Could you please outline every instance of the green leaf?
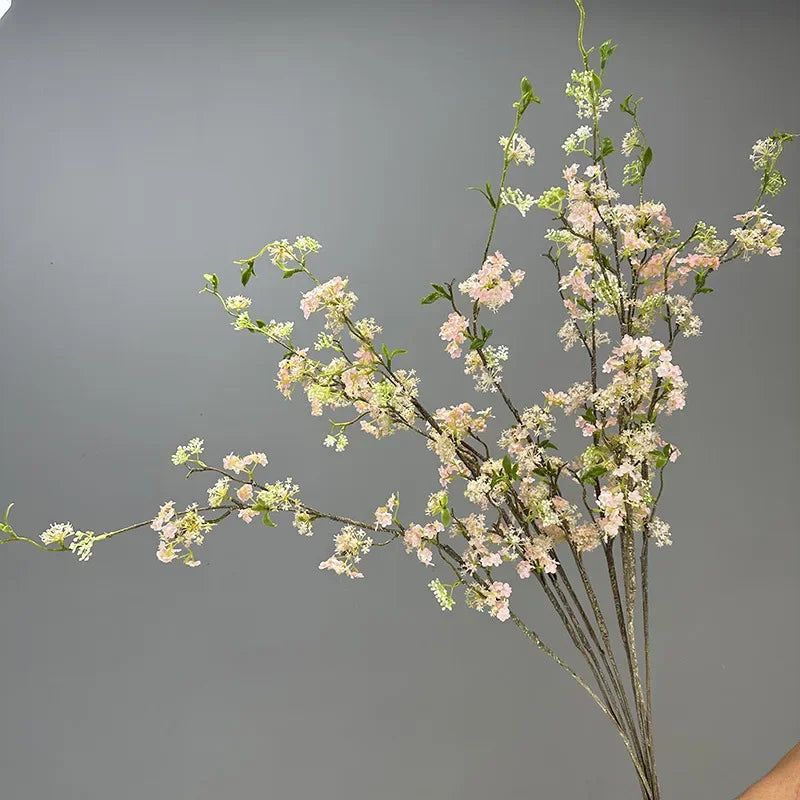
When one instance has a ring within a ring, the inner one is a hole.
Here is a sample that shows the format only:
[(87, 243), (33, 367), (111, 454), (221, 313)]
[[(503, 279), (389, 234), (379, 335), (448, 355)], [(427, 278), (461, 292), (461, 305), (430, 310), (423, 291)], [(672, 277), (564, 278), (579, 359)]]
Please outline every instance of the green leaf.
[(585, 482), (593, 480), (606, 474), (608, 470), (603, 464), (597, 464), (584, 471), (580, 476), (581, 481)]
[(641, 102), (642, 98), (638, 98), (632, 101), (633, 95), (628, 95), (620, 104), (620, 110), (632, 116), (635, 116), (639, 102)]
[(527, 77), (524, 75), (520, 82), (520, 100), (514, 103), (513, 107), (518, 108), (520, 114), (523, 113), (531, 102), (540, 103), (540, 98), (537, 97), (533, 91), (532, 85)]
[(0, 523), (0, 531), (10, 534), (14, 537), (17, 537), (11, 525), (8, 524), (9, 515), (14, 503), (10, 503), (5, 512), (4, 519), (3, 523)]
[(602, 80), (600, 76), (592, 70), (592, 80), (595, 91), (599, 94), (602, 87)]
[(505, 455), (502, 461), (502, 465), (504, 470), (507, 475), (511, 475), (512, 469), (512, 462), (509, 456)]
[(262, 520), (263, 524), (269, 527), (276, 527), (276, 523), (273, 522), (270, 517), (269, 512), (265, 512), (262, 516)]
[(442, 298), (442, 296), (437, 290), (427, 295), (420, 300), (421, 304), (426, 305), (431, 304)]
[(390, 352), (390, 358), (393, 358), (397, 355), (402, 354), (406, 354), (408, 351), (404, 349), (395, 349)]
[(665, 453), (660, 450), (655, 450), (650, 452), (654, 459), (654, 464), (656, 469), (660, 469), (664, 467), (668, 462), (669, 458)]
[(446, 290), (444, 286), (437, 284), (431, 284), (432, 288), (438, 292), (445, 297), (449, 297), (450, 292)]
[(214, 291), (216, 292), (218, 288), (219, 281), (217, 275), (212, 273), (205, 273), (203, 276), (205, 280), (211, 284)]
[(613, 142), (610, 137), (604, 137), (602, 141), (600, 155), (603, 159), (609, 155), (614, 152)]
[(794, 134), (783, 132), (777, 129), (776, 128), (771, 138), (777, 139), (781, 142), (792, 142), (799, 134)]
[(306, 271), (302, 268), (284, 268), (282, 277), (285, 279), (289, 278), (295, 274)]
[(617, 47), (611, 40), (607, 40), (600, 45), (601, 65), (601, 69), (604, 69), (609, 57), (613, 54)]
[(487, 194), (485, 190), (478, 187), (473, 186), (469, 186), (466, 190), (474, 190), (480, 193), (486, 198), (493, 208), (495, 207), (495, 203), (493, 199)]
[(241, 282), (243, 286), (246, 286), (250, 279), (255, 276), (253, 262), (252, 260), (247, 262), (247, 266), (243, 271), (241, 275)]
[(552, 443), (549, 439), (540, 442), (539, 444), (540, 448), (558, 450), (557, 446)]
[(652, 161), (653, 155), (651, 147), (647, 147), (642, 156), (643, 171), (646, 170), (649, 165)]
[(449, 509), (444, 508), (441, 513), (441, 518), (443, 525), (448, 526), (450, 523), (452, 518)]

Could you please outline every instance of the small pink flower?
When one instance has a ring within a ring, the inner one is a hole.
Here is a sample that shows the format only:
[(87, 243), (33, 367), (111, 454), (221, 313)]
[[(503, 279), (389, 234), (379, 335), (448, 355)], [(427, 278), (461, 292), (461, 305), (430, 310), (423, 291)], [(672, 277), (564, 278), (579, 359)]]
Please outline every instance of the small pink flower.
[(246, 465), (243, 459), (233, 453), (231, 453), (223, 459), (223, 469), (229, 469), (237, 474), (246, 470)]
[(163, 526), (160, 531), (160, 534), (163, 540), (168, 541), (173, 540), (176, 536), (178, 532), (178, 528), (175, 524), (170, 522)]
[(163, 563), (168, 563), (175, 559), (177, 555), (174, 550), (170, 549), (166, 543), (161, 542), (157, 550), (156, 555), (159, 561)]
[(384, 528), (392, 524), (392, 512), (385, 508), (378, 508), (375, 513), (376, 525)]
[(267, 465), (268, 461), (266, 455), (262, 452), (252, 452), (243, 459), (243, 463), (247, 465), (253, 464), (257, 464), (263, 467)]
[(248, 502), (252, 499), (253, 495), (253, 485), (248, 483), (240, 487), (236, 492), (238, 499), (242, 502)]
[(327, 306), (333, 304), (343, 296), (348, 281), (339, 276), (335, 276), (328, 281), (303, 294), (300, 306), (306, 320), (310, 315), (322, 306)]
[(448, 464), (444, 465), (440, 465), (438, 469), (441, 487), (446, 487), (449, 482), (454, 478), (450, 477), (455, 473), (458, 473), (458, 467), (453, 464)]
[(404, 533), (404, 539), (407, 549), (407, 550), (419, 548), (422, 544), (424, 536), (424, 529), (418, 524), (412, 524)]
[(324, 561), (319, 564), (319, 569), (323, 570), (325, 569), (334, 571), (337, 574), (341, 574), (345, 573), (347, 569), (346, 564), (335, 556), (331, 556), (330, 558)]
[(460, 345), (466, 340), (465, 333), (469, 326), (467, 319), (455, 312), (451, 312), (446, 322), (441, 325), (440, 332), (440, 338), (448, 343), (446, 349), (453, 359), (461, 356), (462, 352)]

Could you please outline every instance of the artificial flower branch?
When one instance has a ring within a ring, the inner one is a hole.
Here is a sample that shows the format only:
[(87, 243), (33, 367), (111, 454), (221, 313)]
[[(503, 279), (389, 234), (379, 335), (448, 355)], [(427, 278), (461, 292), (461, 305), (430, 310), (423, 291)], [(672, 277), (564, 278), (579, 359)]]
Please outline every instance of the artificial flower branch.
[[(724, 240), (714, 227), (698, 220), (684, 239), (660, 203), (645, 200), (645, 180), (654, 157), (639, 119), (640, 99), (630, 95), (618, 105), (632, 125), (617, 147), (600, 126), (612, 103), (611, 90), (605, 86), (605, 69), (617, 46), (609, 40), (599, 46), (597, 69), (584, 42), (585, 10), (578, 0), (580, 69), (573, 71), (565, 90), (586, 122), (564, 140), (563, 150), (590, 163), (566, 165), (561, 184), (534, 197), (508, 183), (513, 168), (535, 164), (535, 150), (519, 132), (527, 109), (540, 102), (527, 78), (522, 78), (510, 134), (499, 138), (503, 159), (498, 185), (475, 188), (491, 206), (491, 220), (480, 267), (464, 280), (432, 284), (424, 306), (444, 300), (450, 312), (438, 331), (450, 359), (461, 359), (478, 393), (498, 393), (512, 420), (496, 440), (501, 453), (494, 455), (486, 437), (493, 409), (475, 410), (469, 401), (432, 410), (421, 402), (417, 372), (396, 364), (408, 351), (377, 344), (383, 328), (371, 317), (355, 318), (356, 296), (341, 275), (322, 282), (308, 266), (322, 246), (309, 236), (271, 241), (254, 256), (236, 261), (242, 287), (247, 286), (266, 257), (285, 279), (304, 274), (312, 286), (299, 300), (303, 317), (324, 314), (324, 324), (313, 346), (319, 357), (294, 342), (294, 323), (250, 318), (251, 298), (221, 294), (219, 276), (207, 273), (203, 290), (220, 301), (235, 330), (260, 334), (282, 351), (276, 378), (277, 389), (288, 399), (301, 386), (315, 418), (334, 411), (324, 445), (342, 453), (354, 428), (380, 440), (404, 430), (418, 435), (438, 461), (439, 488), (429, 495), (423, 523), (400, 520), (399, 495), (392, 493), (371, 522), (323, 511), (304, 502), (291, 476), (273, 483), (254, 477), (257, 469), (267, 467), (266, 453), (228, 454), (219, 466), (205, 463), (201, 438), (180, 446), (171, 459), (187, 469), (186, 477), (207, 473), (219, 477), (207, 491), (209, 503), (177, 511), (173, 501), (164, 502), (153, 519), (101, 534), (74, 529), (70, 523), (54, 523), (36, 539), (17, 535), (5, 513), (0, 544), (22, 541), (51, 552), (73, 551), (82, 562), (91, 557), (95, 543), (148, 526), (158, 534), (157, 558), (198, 566), (195, 550), (214, 527), (232, 515), (274, 528), (273, 513), (289, 512), (297, 532), (309, 536), (318, 520), (338, 523), (333, 554), (318, 567), (352, 578), (363, 577), (360, 564), (371, 549), (398, 541), (426, 567), (434, 568), (434, 555), (455, 577), (451, 584), (436, 576), (428, 585), (443, 611), (455, 607), (454, 591), (462, 586), (467, 605), (503, 621), (511, 620), (530, 641), (568, 672), (591, 696), (619, 733), (633, 764), (644, 800), (661, 800), (654, 749), (650, 644), (649, 547), (671, 544), (670, 526), (655, 514), (664, 489), (664, 473), (681, 452), (661, 436), (659, 418), (684, 408), (686, 382), (672, 354), (678, 336), (697, 337), (702, 323), (693, 306), (723, 263), (779, 254), (784, 227), (775, 223), (761, 201), (778, 194), (787, 181), (776, 166), (784, 147), (795, 135), (778, 131), (754, 144), (750, 158), (760, 177), (756, 201)], [(481, 312), (495, 313), (512, 301), (526, 274), (498, 251), (491, 252), (501, 209), (514, 207), (524, 219), (534, 206), (551, 214), (547, 253), (567, 317), (557, 334), (566, 351), (578, 343), (588, 356), (588, 378), (559, 391), (545, 390), (543, 404), (517, 405), (502, 382), (508, 347), (494, 343), (494, 330), (481, 324)], [(513, 564), (519, 581), (534, 578), (592, 677), (586, 679), (551, 649), (511, 608), (512, 585), (497, 573)], [(571, 416), (589, 444), (571, 461), (557, 455), (555, 412)], [(625, 203), (611, 182), (610, 157), (622, 154), (622, 186), (638, 191), (638, 204)], [(596, 549), (616, 621), (609, 624), (589, 560)], [(651, 335), (662, 322), (667, 330), (663, 341)], [(461, 294), (470, 308), (462, 314)]]

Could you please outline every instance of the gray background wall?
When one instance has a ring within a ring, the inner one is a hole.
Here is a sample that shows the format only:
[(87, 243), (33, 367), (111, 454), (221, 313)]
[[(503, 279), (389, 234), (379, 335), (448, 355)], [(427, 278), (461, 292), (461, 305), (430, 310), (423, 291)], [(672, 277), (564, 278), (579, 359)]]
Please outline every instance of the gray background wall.
[[(523, 130), (538, 151), (538, 165), (517, 180), (535, 194), (556, 181), (563, 165), (562, 140), (579, 123), (562, 88), (576, 60), (574, 7), (569, 2), (317, 2), (17, 0), (0, 27), (0, 391), (0, 500), (14, 501), (17, 529), (35, 536), (56, 518), (99, 531), (149, 517), (163, 500), (203, 498), (206, 482), (185, 483), (168, 459), (178, 443), (200, 434), (214, 457), (254, 447), (268, 451), (274, 476), (294, 475), (311, 501), (345, 513), (367, 515), (396, 488), (409, 511), (436, 486), (435, 464), (414, 440), (398, 436), (382, 444), (357, 436), (343, 457), (318, 447), (327, 427), (271, 388), (277, 354), (260, 341), (234, 332), (209, 298), (196, 296), (205, 271), (218, 271), (231, 294), (237, 291), (233, 261), (273, 238), (308, 233), (323, 241), (320, 274), (349, 274), (363, 311), (382, 319), (389, 343), (408, 348), (431, 407), (468, 399), (469, 381), (435, 343), (442, 310), (417, 304), (429, 281), (467, 275), (478, 260), (489, 218), (484, 203), (464, 187), (497, 177), (500, 134), (508, 130), (519, 77), (528, 74), (544, 103), (531, 111)], [(460, 606), (451, 616), (439, 612), (425, 585), (432, 576), (399, 548), (372, 554), (364, 582), (350, 582), (316, 570), (331, 544), (324, 526), (308, 541), (285, 523), (275, 530), (232, 523), (210, 537), (197, 570), (156, 562), (152, 534), (142, 531), (100, 547), (87, 565), (18, 545), (0, 550), (0, 797), (11, 800), (263, 797), (280, 799), (535, 798), (616, 800), (638, 794), (623, 748), (604, 719), (569, 678), (511, 628)], [(690, 382), (688, 407), (667, 428), (685, 455), (669, 475), (663, 510), (676, 542), (653, 558), (653, 640), (658, 758), (666, 798), (732, 798), (799, 739), (797, 691), (798, 542), (794, 508), (798, 462), (798, 146), (784, 160), (791, 185), (772, 207), (787, 227), (783, 257), (727, 265), (702, 305), (703, 340), (680, 342), (677, 358)], [(676, 3), (589, 1), (588, 42), (620, 41), (608, 77), (617, 97), (644, 95), (643, 118), (655, 155), (650, 189), (684, 230), (700, 217), (728, 232), (731, 215), (750, 206), (757, 178), (747, 159), (751, 142), (777, 128), (800, 131), (796, 77), (797, 5), (780, 0)], [(540, 257), (546, 216), (507, 214), (496, 243), (528, 276), (514, 305), (495, 320), (498, 341), (514, 342), (508, 390), (533, 402), (541, 389), (566, 385), (578, 375), (580, 356), (564, 356), (554, 335), (562, 320), (548, 266)], [(263, 269), (252, 291), (262, 317), (297, 318), (297, 285)], [(525, 613), (565, 653), (570, 652), (548, 610), (530, 590)]]

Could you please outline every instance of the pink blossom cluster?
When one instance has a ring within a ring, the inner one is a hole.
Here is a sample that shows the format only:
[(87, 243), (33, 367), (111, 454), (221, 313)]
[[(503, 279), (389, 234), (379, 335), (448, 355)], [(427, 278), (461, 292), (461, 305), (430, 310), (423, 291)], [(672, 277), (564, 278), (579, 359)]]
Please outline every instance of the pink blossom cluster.
[[(466, 547), (462, 554), (463, 568), (466, 573), (473, 575), (481, 568), (489, 568), (498, 567), (505, 562), (516, 560), (517, 555), (515, 548), (518, 544), (519, 537), (516, 531), (511, 531), (502, 521), (489, 530), (486, 526), (485, 515), (473, 513), (460, 521), (459, 528), (467, 540)], [(500, 547), (496, 550), (492, 550), (489, 546)]]
[(456, 312), (450, 313), (446, 322), (441, 325), (440, 332), (440, 338), (447, 343), (446, 350), (453, 358), (459, 358), (462, 354), (461, 346), (466, 340), (465, 334), (469, 327), (469, 324), (466, 318)]
[[(653, 370), (667, 388), (662, 398), (664, 408), (668, 414), (685, 406), (685, 392), (686, 384), (679, 366), (672, 362), (672, 353), (662, 343), (647, 336), (636, 338), (625, 335), (601, 368), (604, 373), (613, 373), (611, 386), (603, 392), (605, 404), (617, 405), (618, 402), (634, 402), (636, 407), (648, 400), (646, 396), (652, 385), (650, 376)], [(616, 397), (617, 402), (612, 401)]]
[(392, 524), (393, 518), (393, 513), (397, 507), (397, 499), (395, 494), (392, 494), (388, 500), (385, 506), (378, 507), (375, 512), (375, 523), (377, 527), (386, 528)]
[(196, 506), (191, 506), (183, 513), (176, 515), (173, 501), (168, 501), (161, 506), (158, 514), (151, 523), (151, 528), (159, 533), (159, 543), (156, 553), (157, 558), (164, 563), (168, 563), (180, 557), (186, 564), (193, 567), (202, 563), (194, 557), (191, 546), (203, 544), (204, 534), (214, 526), (205, 520), (196, 510)]
[(362, 419), (359, 423), (362, 430), (378, 439), (385, 437), (399, 430), (406, 430), (416, 418), (416, 408), (414, 404), (418, 393), (418, 380), (414, 370), (398, 370), (393, 372), (394, 382), (384, 381), (368, 384), (361, 399), (353, 401), (353, 406), (360, 414), (365, 413), (369, 415), (369, 419)]
[(486, 429), (487, 420), (490, 415), (491, 407), (475, 414), (471, 404), (466, 402), (447, 408), (438, 408), (433, 416), (437, 423), (459, 441), (471, 433), (479, 433)]
[(489, 585), (486, 600), (490, 615), (501, 621), (507, 621), (510, 617), (509, 599), (512, 593), (512, 588), (509, 583), (494, 581)]
[(569, 291), (574, 295), (581, 298), (586, 301), (591, 301), (595, 296), (587, 280), (587, 271), (579, 267), (575, 267), (566, 275), (562, 277), (559, 284), (562, 291)]
[(495, 311), (513, 299), (513, 288), (523, 280), (525, 275), (524, 271), (519, 269), (511, 271), (508, 278), (504, 278), (504, 271), (510, 264), (500, 252), (496, 251), (493, 255), (489, 255), (478, 272), (473, 274), (465, 281), (459, 284), (459, 290), (481, 305)]
[(575, 423), (585, 437), (591, 436), (606, 429), (611, 428), (616, 425), (618, 421), (615, 416), (611, 416), (607, 417), (603, 415), (595, 419), (592, 423), (584, 417), (580, 417), (576, 418)]
[(534, 568), (548, 574), (557, 572), (558, 563), (553, 556), (554, 541), (550, 535), (539, 535), (525, 541), (524, 546), (525, 558), (518, 563), (516, 569), (520, 578), (524, 579), (529, 577)]
[(578, 526), (570, 532), (570, 538), (578, 551), (582, 553), (589, 552), (595, 549), (599, 546), (601, 539), (601, 532), (597, 525), (590, 523), (586, 523)]
[(278, 389), (286, 398), (290, 398), (291, 396), (294, 383), (301, 381), (306, 373), (309, 359), (307, 359), (308, 348), (304, 348), (293, 353), (282, 359), (279, 363), (276, 382)]
[[(335, 276), (326, 282), (319, 285), (302, 295), (300, 306), (305, 318), (308, 319), (312, 313), (323, 307), (335, 307), (346, 300), (346, 289), (348, 281), (340, 276)], [(353, 295), (353, 303), (355, 298)]]
[(374, 541), (362, 530), (353, 525), (348, 524), (341, 528), (341, 532), (334, 537), (335, 550), (333, 555), (319, 564), (319, 569), (332, 571), (339, 575), (345, 575), (353, 579), (364, 577), (356, 566), (361, 560), (363, 555), (369, 552)]
[(252, 452), (243, 458), (233, 453), (231, 453), (223, 458), (223, 468), (231, 471), (238, 475), (240, 473), (244, 471), (249, 472), (257, 465), (266, 466), (268, 462), (266, 455), (262, 452)]
[(428, 543), (437, 539), (439, 533), (444, 530), (444, 525), (438, 520), (434, 520), (423, 526), (415, 523), (408, 527), (404, 533), (403, 538), (406, 548), (406, 553), (416, 552), (417, 557), (420, 562), (427, 566), (432, 566), (432, 551), (428, 545)]
[(618, 534), (620, 526), (623, 525), (625, 509), (625, 497), (621, 490), (613, 490), (606, 486), (600, 492), (597, 499), (598, 504), (604, 513), (598, 524), (604, 539), (612, 538)]
[[(772, 257), (780, 255), (782, 251), (779, 240), (785, 231), (784, 226), (772, 222), (771, 214), (762, 207), (734, 216), (737, 221), (744, 223), (742, 227), (731, 229), (731, 235), (739, 246), (739, 250), (745, 261), (749, 259), (754, 254), (765, 254)], [(748, 224), (752, 221), (752, 225)]]
[(652, 252), (645, 261), (641, 262), (634, 258), (631, 263), (637, 270), (638, 279), (645, 283), (645, 294), (649, 295), (671, 290), (677, 285), (684, 285), (690, 275), (716, 270), (721, 262), (718, 256), (697, 252), (684, 257), (676, 257), (679, 248), (671, 247), (659, 252)]
[(427, 447), (435, 453), (441, 462), (438, 469), (441, 486), (446, 486), (456, 475), (463, 474), (466, 468), (457, 453), (456, 442), (452, 435), (445, 430), (438, 431), (431, 428), (427, 442)]
[(584, 406), (589, 402), (592, 392), (592, 386), (587, 382), (580, 382), (572, 385), (568, 391), (557, 391), (549, 390), (542, 392), (547, 403), (552, 406), (561, 407), (565, 413), (570, 414), (574, 412), (577, 408)]

